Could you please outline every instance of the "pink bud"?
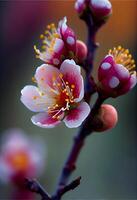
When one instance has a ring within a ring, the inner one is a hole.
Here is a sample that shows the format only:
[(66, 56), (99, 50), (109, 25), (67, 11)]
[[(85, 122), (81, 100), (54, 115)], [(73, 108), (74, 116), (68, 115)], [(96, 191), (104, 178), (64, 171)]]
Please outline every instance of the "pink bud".
[(87, 55), (87, 47), (85, 43), (80, 40), (77, 40), (76, 43), (76, 56), (78, 60), (79, 64), (80, 63), (86, 59)]
[(64, 41), (66, 49), (73, 52), (74, 54), (76, 50), (76, 37), (74, 32), (71, 28), (67, 26), (67, 18), (65, 17), (64, 16), (63, 21), (62, 19), (59, 23), (58, 30), (61, 35), (63, 41)]
[(85, 10), (86, 6), (86, 1), (88, 0), (77, 0), (75, 3), (75, 9), (79, 14), (83, 12)]
[(116, 97), (124, 94), (131, 90), (136, 84), (137, 80), (134, 61), (132, 58), (132, 57), (128, 50), (123, 48), (120, 46), (116, 48), (113, 48), (115, 49), (109, 51), (109, 54), (104, 58), (99, 67), (98, 74), (98, 80), (99, 80), (98, 84), (98, 88), (99, 92), (108, 97)]
[(115, 108), (111, 105), (107, 104), (103, 104), (102, 106), (101, 104), (101, 107), (98, 113), (95, 117), (93, 121), (94, 125), (93, 127), (94, 131), (101, 132), (109, 130), (115, 127), (117, 123), (118, 119), (118, 114)]
[(99, 20), (104, 18), (108, 16), (112, 13), (112, 6), (109, 0), (90, 0), (90, 7), (92, 11), (94, 16), (98, 19), (99, 19)]

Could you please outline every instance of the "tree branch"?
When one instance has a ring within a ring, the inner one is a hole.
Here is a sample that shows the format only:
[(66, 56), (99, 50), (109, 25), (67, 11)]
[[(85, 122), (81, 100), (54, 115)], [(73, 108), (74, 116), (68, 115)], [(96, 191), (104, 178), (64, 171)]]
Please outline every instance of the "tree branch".
[(43, 200), (51, 200), (51, 197), (50, 196), (39, 183), (38, 181), (29, 179), (25, 179), (25, 184), (26, 186), (30, 191), (41, 195), (42, 199)]

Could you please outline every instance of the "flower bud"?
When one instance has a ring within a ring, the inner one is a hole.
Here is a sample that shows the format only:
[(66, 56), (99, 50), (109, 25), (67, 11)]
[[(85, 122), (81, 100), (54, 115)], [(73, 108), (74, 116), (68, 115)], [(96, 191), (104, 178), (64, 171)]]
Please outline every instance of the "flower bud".
[(118, 115), (116, 109), (112, 106), (108, 104), (105, 104), (101, 105), (101, 106), (98, 113), (97, 114), (94, 118), (93, 123), (93, 130), (97, 132), (101, 132), (109, 130), (115, 127), (117, 123), (118, 119)]
[(62, 38), (64, 42), (67, 49), (68, 50), (72, 52), (73, 53), (75, 53), (76, 49), (76, 37), (74, 32), (71, 28), (67, 26), (67, 18), (65, 17), (64, 16), (63, 20), (60, 21), (58, 26), (58, 30), (61, 35)]
[(85, 43), (80, 40), (77, 40), (76, 43), (76, 58), (77, 58), (79, 63), (80, 63), (86, 59), (87, 55), (87, 47)]
[(77, 0), (75, 3), (75, 10), (80, 14), (84, 11), (87, 5), (86, 6), (86, 1), (88, 0)]
[(135, 61), (133, 60), (131, 55), (128, 50), (123, 48), (120, 46), (116, 47), (118, 48), (114, 48), (114, 49), (109, 51), (108, 55), (104, 58), (99, 67), (98, 74), (98, 81), (99, 79), (98, 85), (98, 89), (101, 94), (106, 96), (107, 97), (116, 97), (124, 94), (131, 90), (136, 84), (137, 80), (135, 68)]
[(109, 16), (112, 12), (112, 6), (109, 0), (90, 0), (90, 5), (89, 5), (93, 14), (97, 19), (98, 20), (102, 20), (103, 18), (103, 20)]

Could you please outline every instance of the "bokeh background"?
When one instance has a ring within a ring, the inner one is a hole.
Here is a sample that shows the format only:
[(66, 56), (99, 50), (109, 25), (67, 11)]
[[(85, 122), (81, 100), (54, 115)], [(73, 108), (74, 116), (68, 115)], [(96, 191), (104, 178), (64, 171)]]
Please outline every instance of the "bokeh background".
[[(22, 128), (30, 137), (38, 136), (44, 140), (48, 153), (45, 170), (39, 180), (46, 188), (49, 193), (52, 193), (55, 189), (59, 174), (71, 146), (73, 137), (78, 129), (67, 129), (63, 124), (57, 128), (48, 130), (39, 128), (33, 125), (30, 120), (33, 113), (28, 110), (20, 101), (20, 90), (27, 84), (31, 84), (31, 78), (35, 71), (36, 67), (42, 63), (41, 61), (36, 59), (33, 50), (33, 45), (39, 43), (39, 34), (45, 30), (46, 25), (52, 22), (57, 23), (64, 16), (68, 16), (68, 24), (76, 31), (77, 37), (85, 41), (86, 39), (86, 30), (84, 22), (80, 21), (74, 9), (74, 1), (68, 0), (60, 1), (56, 0), (40, 1), (16, 1), (0, 1), (0, 23), (1, 27), (0, 36), (0, 101), (0, 138), (4, 130), (13, 127)], [(108, 199), (137, 199), (137, 113), (137, 106), (136, 102), (137, 98), (136, 88), (126, 95), (115, 99), (111, 99), (107, 101), (115, 106), (119, 113), (119, 121), (115, 129), (104, 133), (96, 133), (87, 138), (86, 144), (78, 160), (78, 168), (72, 177), (82, 176), (81, 185), (75, 191), (67, 193), (64, 197), (64, 200), (73, 199)], [(108, 22), (100, 31), (97, 36), (97, 40), (100, 44), (100, 48), (96, 51), (96, 57), (94, 75), (95, 76), (99, 62), (106, 53), (108, 49), (120, 44), (127, 48), (129, 48), (133, 55), (137, 58), (136, 36), (137, 32), (136, 28), (137, 10), (137, 0), (112, 0), (113, 10), (113, 14)], [(11, 187), (0, 183), (0, 200), (9, 199)]]

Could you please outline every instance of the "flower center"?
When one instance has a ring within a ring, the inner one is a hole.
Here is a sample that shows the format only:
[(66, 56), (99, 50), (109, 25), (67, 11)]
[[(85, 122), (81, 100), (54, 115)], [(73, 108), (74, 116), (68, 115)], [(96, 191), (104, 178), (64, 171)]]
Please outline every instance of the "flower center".
[[(41, 52), (45, 52), (46, 51), (50, 53), (53, 53), (53, 50), (55, 43), (56, 38), (60, 38), (60, 37), (59, 33), (58, 33), (54, 23), (53, 23), (49, 25), (48, 25), (46, 30), (45, 30), (44, 34), (42, 34), (41, 33), (40, 38), (42, 41), (42, 49), (43, 51)], [(39, 48), (38, 50), (35, 44), (34, 46), (34, 49), (36, 53), (36, 57), (39, 58), (40, 50), (39, 52)]]
[(13, 168), (17, 170), (24, 170), (28, 167), (28, 163), (29, 163), (27, 154), (23, 152), (20, 152), (14, 155), (9, 156), (8, 160)]
[(113, 47), (115, 48), (109, 50), (109, 54), (112, 55), (114, 59), (117, 64), (121, 64), (128, 69), (129, 73), (131, 74), (136, 73), (135, 69), (136, 65), (135, 67), (135, 62), (133, 58), (132, 60), (132, 55), (130, 54), (128, 49), (125, 49), (120, 46), (116, 47)]
[[(75, 87), (75, 85), (73, 84), (70, 85), (69, 82), (68, 82), (63, 79), (63, 74), (60, 74), (58, 78), (55, 79), (53, 76), (53, 81), (54, 91), (58, 91), (58, 93), (56, 97), (56, 104), (51, 107), (48, 107), (48, 113), (51, 114), (52, 114), (52, 118), (56, 119), (54, 118), (60, 119), (61, 112), (62, 113), (66, 111), (68, 111), (74, 106), (75, 106), (76, 102), (75, 104), (74, 99), (73, 91)], [(52, 92), (52, 89), (51, 90)]]

